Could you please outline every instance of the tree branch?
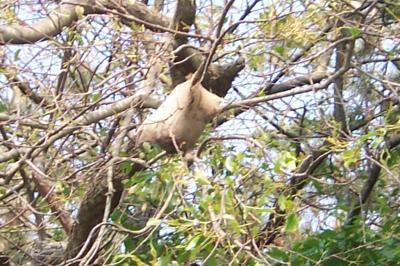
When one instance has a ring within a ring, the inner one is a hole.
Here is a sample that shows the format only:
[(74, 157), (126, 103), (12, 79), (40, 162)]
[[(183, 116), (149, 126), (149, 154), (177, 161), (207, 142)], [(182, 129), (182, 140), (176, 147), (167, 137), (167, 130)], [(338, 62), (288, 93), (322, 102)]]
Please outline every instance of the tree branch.
[(46, 175), (34, 164), (28, 160), (26, 162), (32, 169), (35, 173), (32, 174), (32, 178), (37, 187), (38, 190), (41, 196), (45, 199), (48, 204), (50, 208), (57, 216), (67, 235), (69, 234), (72, 228), (73, 221), (70, 216), (70, 215), (64, 208), (54, 193), (53, 189), (50, 184), (46, 179)]
[(381, 165), (377, 162), (385, 160), (388, 157), (388, 153), (385, 151), (386, 149), (390, 151), (400, 145), (400, 135), (395, 135), (386, 142), (385, 149), (372, 161), (372, 165), (368, 172), (368, 178), (363, 187), (361, 191), (361, 194), (359, 198), (359, 202), (354, 206), (348, 214), (346, 224), (350, 225), (354, 223), (356, 217), (361, 214), (362, 207), (367, 201), (380, 175), (381, 169)]
[[(80, 258), (75, 258), (86, 241), (91, 232), (103, 219), (107, 198), (109, 187), (109, 181), (106, 177), (107, 173), (105, 172), (98, 175), (96, 185), (91, 187), (81, 202), (75, 224), (73, 225), (66, 249), (64, 260), (73, 259), (78, 259)], [(117, 206), (120, 200), (123, 190), (122, 180), (133, 175), (135, 172), (143, 170), (146, 168), (147, 164), (138, 160), (134, 160), (131, 173), (125, 174), (119, 169), (112, 178), (112, 186), (114, 190), (112, 194), (111, 203), (108, 210), (110, 214)], [(94, 241), (94, 238), (91, 238), (90, 243)]]
[[(0, 163), (13, 159), (15, 159), (27, 153), (31, 153), (35, 151), (35, 156), (55, 142), (55, 141), (72, 133), (83, 126), (90, 125), (111, 116), (133, 107), (150, 108), (158, 108), (159, 102), (144, 95), (134, 95), (114, 103), (106, 107), (89, 113), (78, 118), (73, 118), (55, 130), (46, 137), (41, 139), (33, 148), (13, 149), (0, 155)], [(36, 147), (40, 146), (40, 148)]]
[(5, 75), (9, 81), (12, 85), (17, 87), (21, 92), (21, 93), (25, 95), (35, 103), (35, 104), (40, 105), (45, 105), (45, 106), (49, 105), (49, 104), (45, 98), (41, 96), (36, 93), (29, 87), (29, 83), (25, 81), (21, 81), (16, 75), (12, 75), (11, 73), (6, 72)]
[[(283, 86), (279, 89), (283, 91), (281, 92), (270, 95), (249, 98), (244, 100), (238, 101), (232, 104), (226, 106), (223, 110), (224, 111), (237, 108), (244, 107), (248, 108), (256, 105), (260, 103), (295, 95), (309, 92), (313, 91), (315, 92), (320, 90), (325, 89), (333, 82), (336, 77), (341, 75), (347, 71), (349, 67), (345, 67), (340, 70), (333, 75), (328, 78), (327, 80), (322, 83), (313, 85), (296, 88), (289, 90), (283, 90), (283, 88), (290, 88), (291, 86), (296, 84), (296, 82), (287, 84), (286, 86)], [(221, 121), (217, 121), (219, 125), (227, 120), (222, 119)]]
[(65, 4), (61, 4), (57, 9), (52, 12), (49, 16), (41, 21), (30, 26), (12, 25), (0, 26), (0, 44), (23, 44), (34, 43), (40, 41), (46, 40), (57, 35), (62, 32), (63, 28), (69, 26), (78, 19), (78, 16), (75, 9), (74, 5)]
[[(64, 27), (68, 27), (78, 20), (80, 15), (97, 14), (102, 14), (106, 12), (101, 6), (111, 9), (125, 9), (128, 13), (144, 23), (141, 23), (149, 29), (160, 31), (160, 29), (150, 26), (153, 25), (167, 27), (169, 20), (157, 13), (152, 11), (143, 4), (137, 1), (124, 0), (116, 6), (114, 1), (95, 1), (89, 0), (83, 1), (72, 0), (68, 1), (64, 1), (47, 17), (32, 25), (16, 25), (18, 24), (0, 26), (0, 44), (27, 44), (47, 40), (61, 33)], [(132, 20), (127, 20), (122, 17), (122, 21), (130, 27)], [(78, 6), (83, 8), (83, 14), (78, 14), (79, 11)]]

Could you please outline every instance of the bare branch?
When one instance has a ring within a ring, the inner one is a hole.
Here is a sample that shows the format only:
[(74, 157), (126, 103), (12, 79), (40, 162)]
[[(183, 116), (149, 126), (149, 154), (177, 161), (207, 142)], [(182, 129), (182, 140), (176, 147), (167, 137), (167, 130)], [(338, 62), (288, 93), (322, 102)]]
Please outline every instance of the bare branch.
[(90, 125), (108, 117), (124, 111), (130, 108), (139, 107), (144, 108), (148, 107), (155, 108), (159, 105), (159, 102), (149, 98), (148, 96), (142, 95), (134, 95), (114, 103), (102, 109), (97, 110), (87, 114), (77, 119), (73, 119), (66, 123), (62, 126), (54, 131), (50, 138), (44, 138), (37, 143), (41, 148), (34, 147), (30, 149), (14, 149), (4, 153), (0, 157), (0, 162), (4, 162), (17, 157), (25, 153), (30, 153), (36, 150), (34, 156), (38, 154), (45, 149), (55, 142), (55, 141), (72, 133), (76, 130), (84, 126)]
[(21, 44), (34, 43), (40, 41), (46, 40), (57, 35), (62, 32), (63, 28), (69, 26), (78, 19), (78, 16), (74, 5), (62, 4), (46, 18), (39, 22), (31, 26), (9, 25), (4, 26), (0, 26), (0, 44)]
[[(137, 19), (137, 23), (141, 22), (150, 29), (156, 30), (151, 25), (161, 26), (167, 27), (168, 23), (168, 19), (149, 9), (143, 4), (137, 1), (124, 0), (120, 5), (116, 6), (113, 1), (99, 1), (95, 4), (91, 0), (79, 1), (70, 0), (72, 1), (63, 1), (50, 15), (39, 22), (29, 26), (13, 24), (15, 25), (6, 25), (0, 26), (0, 44), (22, 44), (33, 43), (46, 40), (55, 36), (62, 32), (64, 27), (68, 27), (78, 20), (80, 15), (94, 14), (102, 14), (106, 11), (101, 6), (111, 9), (121, 9), (121, 7)], [(123, 20), (127, 25), (131, 25), (131, 20)], [(80, 9), (76, 7), (82, 7), (84, 12), (80, 14)], [(160, 27), (157, 27), (157, 31), (159, 31)]]
[(54, 188), (52, 188), (50, 183), (46, 179), (48, 178), (34, 163), (27, 159), (26, 162), (31, 168), (35, 173), (31, 175), (41, 195), (46, 201), (51, 209), (57, 216), (64, 229), (67, 234), (71, 231), (73, 222), (71, 218), (69, 213), (65, 211), (60, 201), (56, 197), (54, 193)]

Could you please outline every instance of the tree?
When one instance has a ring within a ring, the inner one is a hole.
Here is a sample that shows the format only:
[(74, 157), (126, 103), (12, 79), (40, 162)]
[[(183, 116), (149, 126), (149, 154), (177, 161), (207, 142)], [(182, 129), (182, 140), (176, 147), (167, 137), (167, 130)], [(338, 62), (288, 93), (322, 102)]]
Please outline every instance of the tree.
[[(192, 0), (116, 1), (2, 1), (0, 33), (1, 52), (0, 77), (0, 199), (1, 203), (0, 234), (0, 260), (2, 264), (73, 265), (171, 265), (261, 265), (265, 264), (324, 265), (385, 265), (399, 261), (399, 143), (399, 41), (396, 34), (399, 26), (400, 7), (396, 1), (385, 0), (345, 1), (324, 0), (318, 1), (291, 0), (281, 1), (196, 1)], [(202, 66), (206, 67), (201, 82), (206, 89), (230, 102), (207, 127), (196, 146), (193, 165), (187, 165), (181, 154), (166, 154), (156, 145), (135, 146), (137, 129), (145, 118), (157, 108), (173, 88), (185, 81)]]

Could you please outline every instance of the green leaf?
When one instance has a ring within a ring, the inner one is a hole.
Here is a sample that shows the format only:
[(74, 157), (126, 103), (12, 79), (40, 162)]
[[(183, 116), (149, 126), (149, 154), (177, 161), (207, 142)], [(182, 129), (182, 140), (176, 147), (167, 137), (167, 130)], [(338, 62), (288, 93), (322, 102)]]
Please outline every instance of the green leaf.
[(7, 111), (7, 107), (1, 100), (0, 102), (0, 113), (5, 112)]
[(96, 102), (100, 100), (102, 98), (102, 94), (100, 92), (96, 92), (92, 94), (92, 102)]
[(284, 171), (282, 170), (287, 170), (291, 171), (295, 169), (297, 160), (296, 158), (291, 152), (287, 151), (282, 151), (275, 162), (274, 171), (278, 173), (282, 173)]
[(169, 255), (163, 256), (158, 258), (157, 266), (166, 266), (171, 265), (172, 257), (172, 256), (170, 253)]
[(270, 256), (278, 260), (283, 261), (281, 262), (287, 261), (288, 257), (288, 255), (283, 251), (277, 248), (273, 247), (269, 253), (267, 254)]
[(129, 237), (124, 240), (124, 245), (126, 249), (128, 252), (134, 250), (137, 244), (137, 241), (134, 239), (130, 237)]
[(371, 146), (373, 149), (377, 149), (382, 143), (384, 143), (385, 140), (383, 136), (379, 136), (375, 138), (374, 138), (372, 142), (371, 141)]
[(229, 229), (234, 231), (234, 232), (238, 234), (245, 233), (247, 232), (243, 232), (243, 231), (238, 221), (234, 218), (230, 220), (229, 219), (228, 225), (229, 223)]
[(150, 241), (150, 253), (153, 258), (157, 258), (157, 250), (154, 245), (154, 241)]
[(237, 162), (235, 161), (233, 156), (228, 156), (225, 161), (225, 168), (229, 171), (233, 173), (236, 172), (236, 171), (238, 167)]
[(128, 256), (132, 262), (134, 262), (136, 263), (132, 265), (142, 266), (146, 266), (149, 264), (144, 263), (140, 258), (132, 254), (130, 255), (128, 255)]
[[(329, 258), (328, 260), (324, 261), (322, 265), (327, 266), (347, 266), (348, 264), (348, 263), (339, 258), (335, 257), (333, 258)], [(373, 265), (372, 263), (371, 265)]]
[(3, 196), (6, 192), (7, 191), (5, 187), (0, 186), (0, 196)]
[(297, 215), (298, 214), (292, 213), (290, 214), (289, 214), (287, 218), (285, 223), (285, 227), (287, 232), (292, 232), (297, 231), (299, 224), (299, 219)]
[(344, 164), (347, 168), (348, 167), (355, 164), (357, 162), (358, 162), (360, 154), (360, 150), (357, 146), (356, 148), (352, 149), (345, 150), (342, 155), (342, 160), (343, 158)]
[(285, 52), (285, 47), (283, 46), (275, 46), (273, 49), (278, 55), (283, 56), (284, 56)]
[(183, 265), (188, 261), (190, 256), (190, 252), (186, 251), (181, 253), (176, 256), (176, 259), (178, 263), (178, 265)]
[(210, 182), (206, 176), (205, 175), (203, 171), (196, 171), (194, 175), (194, 178), (196, 182), (200, 185), (209, 185), (210, 183)]
[(152, 218), (150, 218), (146, 224), (146, 226), (156, 226), (160, 225), (162, 221), (158, 219)]
[(282, 211), (285, 211), (287, 207), (287, 201), (286, 197), (282, 194), (281, 194), (278, 199), (278, 203), (279, 207)]
[(55, 229), (53, 232), (52, 236), (52, 240), (56, 241), (60, 241), (64, 240), (66, 236), (64, 231), (59, 229)]
[(321, 239), (311, 238), (305, 240), (299, 244), (296, 245), (293, 250), (299, 252), (300, 252), (305, 255), (310, 256), (317, 252), (318, 252), (321, 242), (322, 242)]
[[(214, 257), (216, 256), (212, 256), (208, 258), (207, 262), (204, 263), (204, 266), (219, 266), (220, 264), (216, 258)], [(208, 256), (210, 254), (207, 254), (207, 258)]]
[(349, 33), (350, 33), (351, 37), (355, 38), (359, 38), (362, 34), (362, 30), (356, 27), (349, 27), (347, 28)]
[(127, 161), (123, 162), (121, 165), (121, 169), (124, 174), (127, 175), (132, 171), (132, 167), (133, 167), (131, 162)]
[(250, 54), (249, 57), (249, 67), (253, 70), (258, 70), (259, 66), (265, 62), (265, 55), (261, 54)]
[(198, 245), (200, 241), (202, 236), (200, 235), (198, 235), (193, 238), (192, 238), (188, 244), (185, 249), (186, 251), (190, 251), (196, 247), (198, 246), (196, 245)]
[(14, 54), (14, 61), (18, 61), (20, 59), (19, 55), (21, 51), (21, 49), (18, 49)]

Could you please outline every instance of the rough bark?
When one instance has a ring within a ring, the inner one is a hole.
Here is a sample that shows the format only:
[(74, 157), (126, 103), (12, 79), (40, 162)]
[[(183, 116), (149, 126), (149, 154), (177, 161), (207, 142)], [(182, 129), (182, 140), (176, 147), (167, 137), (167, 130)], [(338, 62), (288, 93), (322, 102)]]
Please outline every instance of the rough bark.
[[(95, 183), (85, 195), (80, 205), (77, 217), (71, 231), (65, 253), (64, 260), (73, 259), (78, 254), (94, 227), (102, 221), (106, 203), (106, 196), (108, 191), (108, 187), (105, 176), (101, 174)], [(120, 174), (114, 178), (113, 182), (114, 190), (111, 208), (111, 210), (114, 210), (118, 204), (122, 195), (123, 187), (122, 183), (123, 175)], [(96, 234), (95, 232), (90, 240), (88, 247), (90, 248), (90, 244), (95, 240)], [(76, 261), (80, 261), (78, 257)]]
[(39, 22), (31, 26), (9, 25), (0, 27), (0, 44), (27, 44), (45, 40), (55, 36), (61, 32), (63, 28), (69, 26), (79, 18), (75, 10), (75, 6), (66, 4), (61, 4), (55, 11), (46, 18)]
[[(91, 0), (81, 1), (72, 0), (68, 1), (62, 1), (58, 8), (57, 8), (47, 17), (38, 22), (31, 25), (19, 25), (17, 24), (0, 26), (0, 44), (27, 44), (47, 40), (61, 33), (64, 27), (68, 27), (78, 20), (80, 15), (95, 14), (101, 14), (105, 12), (105, 9), (109, 9), (126, 10), (129, 14), (142, 21), (144, 25), (150, 29), (156, 30), (160, 30), (151, 25), (166, 27), (168, 26), (168, 19), (149, 9), (142, 3), (135, 1), (131, 1), (127, 0), (123, 1), (117, 5), (112, 1), (97, 1)], [(132, 21), (122, 17), (122, 21), (129, 25), (133, 22)], [(79, 14), (80, 9), (76, 7), (83, 7), (83, 14)]]
[[(186, 80), (187, 75), (191, 74), (196, 72), (206, 58), (199, 50), (187, 44), (188, 40), (185, 36), (173, 35), (171, 41), (173, 49), (176, 51), (174, 60), (171, 65), (170, 70), (173, 86), (174, 87)], [(245, 62), (242, 57), (231, 63), (223, 65), (211, 64), (202, 82), (202, 84), (205, 88), (221, 97), (225, 96), (230, 88), (234, 79), (245, 66)], [(170, 26), (172, 28), (182, 32), (188, 32), (195, 20), (195, 15), (196, 7), (193, 0), (181, 0), (177, 2), (177, 7)]]
[(34, 173), (32, 177), (34, 182), (36, 185), (41, 196), (45, 198), (51, 210), (55, 213), (64, 229), (67, 234), (71, 231), (72, 225), (72, 220), (70, 214), (65, 210), (63, 205), (60, 201), (56, 196), (51, 186), (48, 181), (38, 174)]

